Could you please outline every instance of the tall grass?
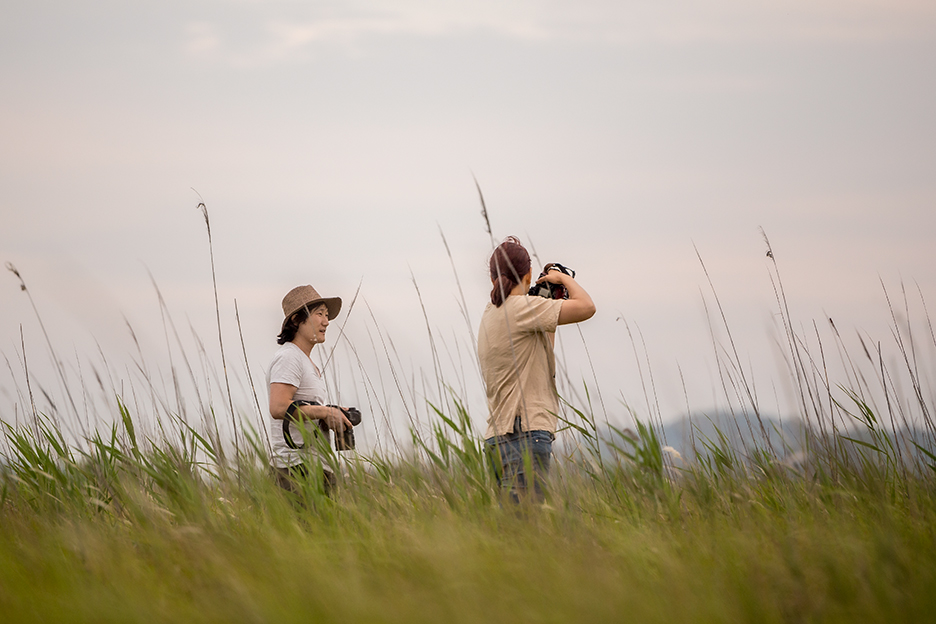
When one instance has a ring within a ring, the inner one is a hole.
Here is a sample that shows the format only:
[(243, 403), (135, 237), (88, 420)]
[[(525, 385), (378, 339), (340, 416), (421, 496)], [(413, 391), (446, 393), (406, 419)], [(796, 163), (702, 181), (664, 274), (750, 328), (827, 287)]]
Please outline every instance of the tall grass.
[[(731, 334), (726, 314), (713, 287), (712, 342), (723, 388), (735, 420), (706, 436), (694, 422), (693, 453), (680, 457), (665, 444), (649, 366), (644, 364), (647, 412), (632, 411), (629, 426), (607, 421), (600, 389), (583, 384), (566, 394), (548, 505), (506, 505), (498, 494), (460, 380), (444, 379), (440, 339), (424, 316), (434, 360), (431, 378), (410, 375), (371, 311), (371, 350), (385, 360), (390, 379), (366, 368), (359, 353), (368, 346), (348, 343), (345, 353), (365, 388), (371, 414), (386, 421), (391, 395), (403, 404), (409, 432), (389, 430), (370, 453), (331, 456), (341, 484), (329, 498), (314, 477), (292, 494), (276, 488), (268, 472), (266, 432), (244, 417), (233, 423), (233, 452), (218, 427), (214, 400), (235, 414), (229, 383), (217, 400), (202, 386), (197, 419), (187, 414), (173, 367), (171, 398), (163, 398), (141, 361), (143, 387), (126, 387), (108, 370), (95, 376), (109, 396), (113, 419), (76, 436), (65, 433), (57, 416), (23, 404), (30, 421), (15, 423), (4, 414), (0, 498), (0, 609), (5, 621), (465, 621), (745, 621), (774, 622), (930, 619), (936, 607), (936, 465), (932, 393), (922, 361), (934, 335), (927, 315), (929, 333), (911, 332), (906, 293), (900, 315), (888, 299), (900, 369), (887, 365), (883, 346), (862, 336), (859, 355), (850, 354), (832, 321), (825, 336), (814, 325), (808, 335), (794, 327), (777, 270), (773, 279), (785, 358), (804, 426), (797, 446), (776, 444)], [(168, 312), (163, 308), (167, 339), (177, 342), (185, 376), (198, 380)], [(834, 353), (844, 366), (845, 379), (833, 379), (827, 360)], [(69, 396), (83, 396), (87, 389), (72, 384)], [(257, 396), (244, 413), (262, 411)], [(899, 391), (897, 379), (909, 380), (908, 391)]]
[(649, 428), (636, 440), (623, 434), (614, 456), (601, 470), (571, 463), (558, 466), (549, 508), (500, 508), (470, 436), (467, 447), (448, 438), (463, 426), (457, 421), (446, 422), (435, 444), (420, 439), (432, 461), (366, 459), (348, 464), (342, 485), (333, 498), (324, 497), (311, 482), (294, 498), (274, 487), (260, 462), (241, 461), (240, 479), (197, 462), (200, 452), (218, 458), (208, 439), (182, 427), (175, 443), (135, 440), (129, 414), (123, 426), (91, 439), (87, 451), (70, 450), (47, 425), (36, 439), (31, 429), (7, 432), (11, 461), (5, 473), (0, 520), (0, 604), (6, 620), (220, 621), (318, 620), (413, 621), (605, 620), (627, 616), (643, 621), (779, 621), (926, 618), (934, 606), (933, 527), (936, 508), (931, 478), (903, 476), (896, 492), (881, 473), (864, 474), (845, 485), (806, 479), (778, 469), (754, 478), (733, 463), (684, 469), (677, 480), (668, 479)]

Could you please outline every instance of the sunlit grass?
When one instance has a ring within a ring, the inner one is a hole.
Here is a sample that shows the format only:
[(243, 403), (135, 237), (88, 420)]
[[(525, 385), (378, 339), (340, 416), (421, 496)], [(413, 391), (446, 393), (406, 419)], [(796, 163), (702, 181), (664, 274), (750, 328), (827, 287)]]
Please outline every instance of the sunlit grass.
[[(837, 482), (780, 472), (753, 477), (748, 468), (723, 466), (717, 474), (696, 466), (680, 472), (676, 480), (665, 479), (656, 460), (640, 461), (640, 439), (598, 471), (591, 462), (562, 461), (553, 475), (553, 489), (548, 507), (500, 505), (471, 448), (437, 446), (430, 461), (415, 453), (409, 460), (345, 462), (346, 476), (331, 500), (310, 487), (297, 499), (276, 488), (257, 457), (242, 457), (238, 479), (231, 469), (211, 473), (195, 465), (192, 457), (207, 440), (189, 437), (190, 446), (138, 444), (117, 428), (79, 453), (60, 445), (53, 430), (43, 427), (39, 439), (31, 431), (6, 431), (12, 449), (4, 476), (0, 536), (0, 604), (5, 620), (203, 621), (234, 620), (509, 621), (521, 616), (530, 621), (610, 620), (626, 616), (637, 621), (737, 621), (872, 620), (925, 618), (936, 605), (933, 480), (925, 473), (873, 474)], [(446, 425), (457, 431), (457, 416)]]

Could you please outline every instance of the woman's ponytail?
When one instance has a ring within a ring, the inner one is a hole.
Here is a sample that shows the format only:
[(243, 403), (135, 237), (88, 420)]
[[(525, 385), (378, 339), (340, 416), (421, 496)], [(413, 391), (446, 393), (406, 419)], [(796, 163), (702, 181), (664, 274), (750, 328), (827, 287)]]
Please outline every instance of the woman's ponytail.
[(491, 292), (491, 302), (497, 307), (501, 306), (509, 294), (516, 285), (507, 275), (501, 275), (498, 279), (494, 281), (493, 288)]
[(495, 249), (490, 260), (490, 275), (493, 286), (491, 293), (491, 301), (496, 307), (500, 307), (511, 292), (531, 270), (530, 258), (528, 253), (516, 237), (510, 236)]

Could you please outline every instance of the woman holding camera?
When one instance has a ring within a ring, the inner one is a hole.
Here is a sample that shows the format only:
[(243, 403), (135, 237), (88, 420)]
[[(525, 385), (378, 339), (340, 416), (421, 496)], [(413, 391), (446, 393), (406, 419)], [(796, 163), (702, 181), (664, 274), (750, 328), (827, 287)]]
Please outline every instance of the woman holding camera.
[(552, 443), (555, 438), (559, 405), (555, 382), (555, 358), (553, 349), (557, 325), (582, 322), (594, 316), (595, 306), (587, 292), (570, 276), (557, 267), (550, 267), (535, 282), (564, 286), (567, 296), (564, 300), (528, 295), (532, 280), (530, 255), (516, 237), (508, 237), (492, 254), (489, 265), (492, 284), (491, 301), (485, 308), (479, 329), (478, 352), (482, 374), (486, 387), (489, 415), (485, 442), (499, 485), (516, 502), (529, 498), (540, 503), (545, 502), (545, 480), (549, 470)]
[(282, 304), (285, 317), (277, 341), (281, 345), (273, 357), (268, 374), (270, 423), (271, 457), (270, 462), (278, 484), (285, 489), (295, 491), (295, 478), (308, 478), (311, 469), (317, 471), (320, 467), (324, 474), (323, 488), (327, 494), (334, 485), (335, 477), (328, 462), (324, 462), (312, 441), (307, 442), (301, 450), (287, 443), (282, 419), (289, 417), (289, 437), (293, 440), (302, 440), (302, 431), (295, 421), (302, 417), (322, 423), (338, 434), (351, 427), (351, 423), (340, 408), (326, 405), (326, 388), (323, 373), (309, 358), (315, 345), (324, 342), (327, 325), (340, 313), (341, 298), (322, 298), (311, 285), (294, 287), (284, 298)]

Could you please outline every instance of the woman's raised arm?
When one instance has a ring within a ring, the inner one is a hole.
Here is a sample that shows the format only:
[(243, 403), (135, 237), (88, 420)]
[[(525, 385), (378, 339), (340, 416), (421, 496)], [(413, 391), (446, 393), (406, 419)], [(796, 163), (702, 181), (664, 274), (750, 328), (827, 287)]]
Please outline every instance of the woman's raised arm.
[(568, 291), (569, 299), (563, 300), (557, 324), (561, 325), (581, 322), (590, 318), (595, 314), (596, 308), (590, 296), (575, 280), (572, 276), (565, 274), (558, 270), (549, 270), (546, 275), (538, 279), (537, 283), (547, 282), (555, 284), (560, 284)]

